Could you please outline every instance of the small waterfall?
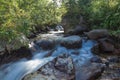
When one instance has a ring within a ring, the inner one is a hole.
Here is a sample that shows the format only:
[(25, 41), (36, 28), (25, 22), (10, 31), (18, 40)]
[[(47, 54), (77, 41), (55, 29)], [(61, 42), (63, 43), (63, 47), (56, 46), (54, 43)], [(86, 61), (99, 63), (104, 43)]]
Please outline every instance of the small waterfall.
[[(82, 47), (79, 49), (68, 49), (59, 45), (57, 46), (56, 47), (54, 51), (53, 51), (51, 56), (47, 57), (43, 57), (49, 53), (49, 50), (45, 51), (47, 50), (42, 50), (32, 55), (34, 56), (30, 59), (32, 60), (22, 59), (19, 61), (11, 63), (4, 65), (0, 68), (0, 80), (21, 80), (24, 76), (37, 70), (44, 65), (58, 56), (63, 53), (70, 54), (72, 56), (73, 60), (76, 63), (74, 64), (79, 66), (79, 67), (85, 64), (93, 55), (94, 54), (92, 54), (90, 49), (94, 46), (95, 42), (96, 41), (86, 40), (88, 41), (83, 40), (82, 43)], [(72, 53), (76, 51), (80, 53), (77, 55), (76, 55)], [(62, 38), (61, 36), (60, 38)], [(53, 35), (52, 36), (53, 38)]]

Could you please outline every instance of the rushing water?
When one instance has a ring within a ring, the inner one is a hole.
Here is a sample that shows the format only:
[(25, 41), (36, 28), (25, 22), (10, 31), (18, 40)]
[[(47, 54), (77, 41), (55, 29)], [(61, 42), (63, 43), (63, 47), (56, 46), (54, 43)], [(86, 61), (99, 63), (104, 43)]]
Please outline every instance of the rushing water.
[[(7, 64), (2, 66), (0, 69), (0, 80), (21, 80), (25, 75), (35, 71), (48, 62), (52, 60), (60, 54), (65, 53), (70, 54), (72, 57), (74, 62), (78, 62), (76, 63), (80, 66), (86, 63), (93, 55), (90, 50), (93, 46), (95, 43), (94, 41), (88, 40), (87, 41), (83, 40), (82, 44), (82, 48), (78, 49), (66, 49), (65, 47), (59, 46), (61, 45), (56, 46), (56, 49), (55, 49), (50, 57), (43, 57), (47, 54), (48, 54), (49, 51), (46, 51), (42, 50), (34, 54), (31, 60), (23, 59), (22, 59), (19, 61), (12, 63)], [(71, 54), (75, 51), (78, 51), (80, 54), (79, 55)], [(60, 38), (62, 38), (61, 36)], [(52, 36), (53, 38), (53, 35)]]

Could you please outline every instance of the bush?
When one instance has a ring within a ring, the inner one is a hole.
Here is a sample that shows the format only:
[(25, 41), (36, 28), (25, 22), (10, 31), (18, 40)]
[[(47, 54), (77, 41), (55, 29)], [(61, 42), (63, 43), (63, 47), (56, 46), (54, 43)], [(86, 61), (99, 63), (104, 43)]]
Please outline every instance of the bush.
[[(20, 37), (27, 36), (29, 34), (30, 34), (31, 29), (36, 29), (33, 27), (38, 26), (40, 27), (38, 28), (44, 28), (43, 26), (47, 24), (49, 25), (54, 24), (56, 24), (61, 21), (61, 17), (63, 14), (65, 10), (63, 6), (59, 7), (57, 7), (56, 2), (51, 2), (47, 0), (28, 0), (30, 1), (26, 0), (0, 0), (0, 36), (1, 42), (0, 42), (1, 44), (4, 40), (4, 47), (8, 45), (13, 44), (19, 45), (19, 42), (20, 43), (24, 45), (24, 43), (26, 46), (26, 42), (25, 44), (22, 40), (24, 39), (20, 39)], [(18, 43), (14, 43), (17, 42), (18, 42)]]
[(92, 28), (90, 29), (99, 28), (105, 28), (109, 30), (110, 32), (111, 33), (115, 35), (119, 33), (120, 33), (120, 0), (66, 0), (69, 2), (66, 2), (66, 6), (68, 11), (66, 15), (64, 16), (67, 16), (68, 19), (70, 24), (73, 25), (79, 24), (81, 14), (83, 16), (86, 22), (86, 24)]
[(88, 3), (84, 3), (84, 6), (82, 6), (83, 8), (82, 7), (83, 12), (81, 12), (84, 16), (91, 27), (92, 28), (105, 28), (109, 30), (110, 30), (111, 33), (118, 34), (120, 32), (119, 28), (120, 30), (120, 12), (119, 14), (120, 10), (120, 0), (92, 0)]

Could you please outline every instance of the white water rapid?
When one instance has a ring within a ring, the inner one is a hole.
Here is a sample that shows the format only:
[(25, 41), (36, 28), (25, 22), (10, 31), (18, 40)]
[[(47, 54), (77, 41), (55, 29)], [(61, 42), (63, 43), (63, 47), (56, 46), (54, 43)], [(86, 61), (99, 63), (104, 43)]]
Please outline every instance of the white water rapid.
[[(21, 80), (25, 75), (35, 71), (48, 62), (52, 60), (60, 54), (65, 53), (70, 54), (72, 57), (74, 62), (78, 61), (78, 65), (82, 65), (86, 63), (93, 55), (90, 50), (95, 44), (95, 41), (87, 40), (88, 41), (83, 40), (82, 43), (82, 47), (79, 49), (68, 49), (59, 45), (57, 46), (56, 47), (51, 56), (47, 57), (43, 57), (47, 54), (48, 54), (49, 51), (40, 50), (39, 52), (35, 53), (31, 59), (32, 60), (22, 59), (20, 61), (12, 62), (8, 64), (6, 64), (0, 67), (0, 80)], [(78, 51), (80, 54), (79, 55), (71, 54), (75, 51)], [(55, 36), (55, 32), (54, 34), (50, 34), (52, 38), (53, 37)], [(59, 36), (57, 36), (60, 38), (63, 38)], [(49, 34), (45, 34), (48, 35), (50, 38)]]

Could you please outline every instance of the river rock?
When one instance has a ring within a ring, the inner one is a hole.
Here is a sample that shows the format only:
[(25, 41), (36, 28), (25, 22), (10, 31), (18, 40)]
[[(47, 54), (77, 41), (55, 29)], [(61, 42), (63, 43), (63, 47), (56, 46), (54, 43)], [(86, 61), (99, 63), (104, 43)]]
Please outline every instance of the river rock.
[(15, 37), (17, 38), (13, 40), (9, 43), (8, 44), (8, 40), (0, 40), (0, 52), (4, 52), (5, 50), (9, 51), (10, 54), (10, 51), (19, 49), (20, 48), (24, 46), (27, 46), (29, 42), (28, 38), (24, 35), (21, 34), (19, 37)]
[(115, 49), (113, 54), (120, 56), (120, 47), (119, 49)]
[(44, 57), (48, 57), (52, 56), (52, 55), (55, 50), (53, 50), (55, 49), (51, 50), (48, 52), (49, 53), (44, 56)]
[(102, 52), (113, 52), (115, 48), (114, 49), (114, 45), (108, 42), (102, 41), (102, 43), (101, 41), (99, 45)]
[[(100, 78), (96, 80), (120, 80), (120, 63), (115, 63), (114, 63), (114, 59), (111, 63), (111, 60), (109, 63), (109, 67), (106, 67)], [(116, 62), (116, 59), (115, 61)]]
[(14, 50), (9, 53), (7, 52), (3, 52), (0, 56), (0, 65), (5, 64), (11, 62), (13, 62), (19, 60), (23, 58), (26, 58), (30, 59), (32, 57), (32, 53), (31, 52), (28, 48), (24, 47), (19, 48), (21, 49)]
[(37, 37), (37, 35), (31, 32), (29, 35), (30, 36), (27, 36), (28, 39), (32, 39), (36, 37)]
[(75, 80), (75, 72), (72, 58), (68, 55), (66, 54), (62, 54), (64, 55), (61, 55), (56, 58), (52, 61), (49, 62), (38, 70), (32, 73), (25, 76), (22, 80)]
[(88, 32), (85, 32), (85, 34), (89, 39), (96, 40), (104, 37), (108, 37), (109, 35), (108, 31), (105, 29), (94, 29), (96, 30), (92, 30)]
[(104, 68), (103, 64), (97, 63), (89, 63), (91, 64), (84, 65), (81, 67), (76, 67), (75, 65), (76, 73), (76, 80), (96, 80), (99, 76), (100, 78), (100, 76), (102, 73)]
[(97, 44), (91, 48), (92, 53), (97, 54), (101, 54), (100, 47), (99, 49), (99, 44)]
[(88, 27), (84, 26), (77, 25), (79, 26), (75, 26), (77, 27), (73, 30), (68, 32), (68, 34), (75, 35), (79, 35), (84, 34), (82, 33), (88, 31)]
[(97, 44), (92, 48), (92, 52), (98, 54), (105, 53), (114, 54), (115, 48), (113, 44), (105, 41), (101, 41), (103, 42), (100, 42)]
[(101, 77), (98, 79), (96, 80), (120, 80), (120, 73), (119, 69), (111, 69), (107, 68), (109, 69), (105, 70)]
[(53, 41), (47, 40), (42, 40), (35, 43), (38, 44), (40, 48), (42, 48), (44, 50), (49, 50), (53, 49), (55, 45)]
[(6, 50), (4, 48), (0, 46), (0, 53), (4, 52)]
[(120, 56), (111, 56), (107, 58), (109, 59), (108, 60), (109, 62), (118, 63), (120, 62)]
[(70, 37), (65, 37), (62, 39), (60, 44), (62, 45), (60, 46), (63, 46), (69, 49), (71, 49), (80, 48), (82, 45), (82, 39), (78, 36), (68, 36)]
[(96, 56), (93, 57), (89, 60), (92, 62), (98, 63), (102, 63), (102, 61), (100, 57)]
[(29, 43), (29, 49), (30, 49), (32, 53), (37, 51), (38, 49), (39, 51), (39, 47), (36, 43), (36, 41), (32, 41), (34, 42)]

